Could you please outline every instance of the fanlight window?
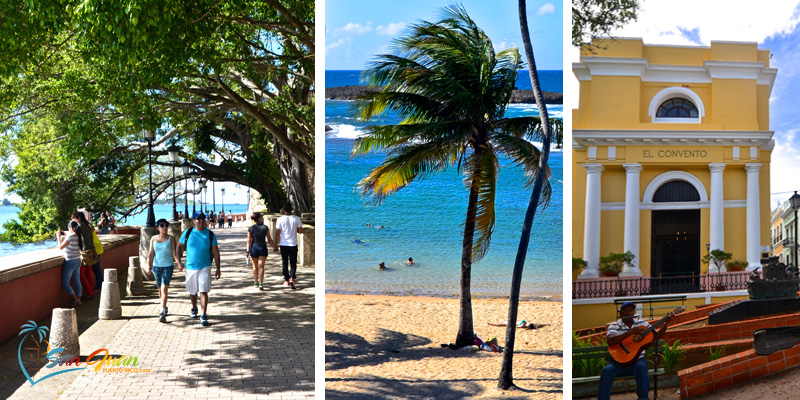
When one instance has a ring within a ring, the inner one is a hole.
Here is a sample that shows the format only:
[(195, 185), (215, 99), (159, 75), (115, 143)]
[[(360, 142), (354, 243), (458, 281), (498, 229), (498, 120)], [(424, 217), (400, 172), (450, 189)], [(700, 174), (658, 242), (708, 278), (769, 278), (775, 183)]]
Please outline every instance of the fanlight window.
[(675, 202), (700, 201), (700, 196), (695, 187), (691, 184), (685, 181), (679, 180), (675, 180), (662, 184), (657, 190), (653, 197), (653, 202)]
[(697, 107), (689, 100), (681, 98), (673, 98), (666, 101), (659, 106), (656, 116), (658, 118), (690, 118), (697, 119), (699, 114)]

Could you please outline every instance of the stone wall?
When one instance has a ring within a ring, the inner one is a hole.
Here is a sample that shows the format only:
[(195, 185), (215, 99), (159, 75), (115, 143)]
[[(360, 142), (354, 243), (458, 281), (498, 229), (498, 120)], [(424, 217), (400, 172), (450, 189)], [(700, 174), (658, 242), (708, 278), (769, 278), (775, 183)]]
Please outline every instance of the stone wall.
[[(0, 301), (3, 305), (3, 322), (0, 326), (0, 342), (10, 339), (18, 334), (20, 326), (29, 320), (38, 321), (50, 315), (53, 309), (69, 304), (71, 298), (61, 286), (61, 277), (63, 261), (63, 254), (60, 250), (53, 248), (4, 257), (0, 273)], [(100, 260), (102, 269), (115, 268), (122, 277), (128, 266), (128, 257), (138, 255), (139, 238), (138, 231), (136, 235), (98, 235), (103, 244), (104, 252)]]

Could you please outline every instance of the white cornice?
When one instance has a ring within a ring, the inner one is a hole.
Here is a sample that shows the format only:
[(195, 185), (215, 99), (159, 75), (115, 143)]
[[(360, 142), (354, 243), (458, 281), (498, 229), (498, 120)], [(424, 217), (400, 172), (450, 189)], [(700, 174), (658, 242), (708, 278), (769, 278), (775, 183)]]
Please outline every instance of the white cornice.
[(654, 82), (706, 84), (711, 83), (711, 79), (747, 79), (756, 80), (757, 85), (769, 85), (771, 90), (778, 70), (771, 68), (767, 68), (765, 62), (731, 61), (705, 60), (702, 66), (655, 64), (651, 65), (646, 58), (583, 56), (580, 63), (573, 63), (573, 72), (579, 81), (591, 80), (591, 76), (639, 76), (643, 82)]
[(621, 146), (644, 145), (650, 146), (657, 145), (691, 145), (724, 146), (757, 146), (763, 150), (772, 150), (774, 143), (772, 139), (775, 131), (701, 131), (681, 130), (677, 131), (659, 130), (588, 130), (576, 129), (572, 131), (573, 149), (580, 150), (585, 150), (587, 146)]

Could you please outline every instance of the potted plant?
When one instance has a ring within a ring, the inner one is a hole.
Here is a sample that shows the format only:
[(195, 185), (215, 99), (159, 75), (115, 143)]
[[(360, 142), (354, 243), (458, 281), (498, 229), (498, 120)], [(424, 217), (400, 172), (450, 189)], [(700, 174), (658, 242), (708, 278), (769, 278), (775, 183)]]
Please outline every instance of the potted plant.
[(735, 272), (739, 272), (744, 271), (747, 267), (749, 265), (747, 261), (743, 260), (734, 260), (727, 262), (725, 265), (728, 271)]
[(726, 252), (720, 249), (714, 249), (704, 256), (703, 255), (702, 262), (705, 264), (709, 265), (709, 273), (712, 272), (710, 268), (712, 264), (717, 268), (718, 276), (718, 284), (715, 288), (715, 290), (720, 291), (724, 291), (725, 287), (722, 283), (722, 273), (727, 261), (732, 258), (732, 253)]
[(573, 278), (582, 272), (586, 267), (588, 263), (584, 260), (581, 258), (572, 257), (572, 264)]
[(628, 251), (624, 253), (610, 253), (606, 256), (599, 258), (599, 272), (606, 276), (618, 276), (618, 290), (614, 295), (618, 297), (628, 294), (622, 290), (619, 275), (622, 271), (625, 265), (633, 266), (633, 260), (635, 256), (632, 252)]

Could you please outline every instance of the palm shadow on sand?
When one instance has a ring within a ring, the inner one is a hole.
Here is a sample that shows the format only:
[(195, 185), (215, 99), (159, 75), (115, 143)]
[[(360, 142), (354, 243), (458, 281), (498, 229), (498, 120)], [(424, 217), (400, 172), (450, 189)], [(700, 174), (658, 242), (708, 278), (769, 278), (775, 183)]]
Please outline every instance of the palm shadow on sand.
[[(355, 334), (326, 331), (326, 370), (340, 370), (355, 366), (374, 366), (393, 361), (418, 361), (429, 357), (450, 358), (475, 357), (476, 353), (471, 351), (453, 351), (434, 346), (430, 339), (416, 335), (403, 333), (378, 327), (372, 341)], [(481, 394), (483, 387), (475, 382), (497, 379), (494, 377), (476, 377), (472, 379), (425, 380), (392, 378), (392, 372), (388, 371), (381, 376), (364, 374), (338, 378), (326, 378), (326, 381), (346, 381), (359, 387), (359, 392), (326, 389), (326, 399), (353, 399), (357, 400), (380, 398), (426, 399), (430, 398), (443, 399), (460, 399)], [(544, 377), (516, 378), (515, 381), (522, 386), (519, 390), (503, 392), (503, 398), (511, 400), (530, 398), (534, 394), (559, 394), (563, 392), (561, 379)], [(562, 357), (562, 351), (551, 352), (519, 352), (523, 353)], [(536, 381), (537, 389), (525, 389), (526, 383)], [(562, 370), (553, 370), (547, 369), (548, 373), (562, 374)]]

